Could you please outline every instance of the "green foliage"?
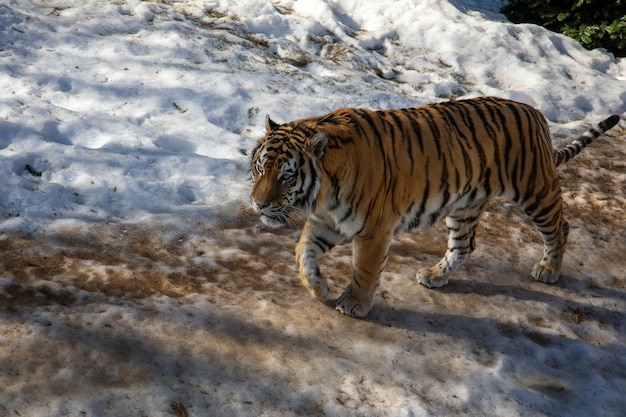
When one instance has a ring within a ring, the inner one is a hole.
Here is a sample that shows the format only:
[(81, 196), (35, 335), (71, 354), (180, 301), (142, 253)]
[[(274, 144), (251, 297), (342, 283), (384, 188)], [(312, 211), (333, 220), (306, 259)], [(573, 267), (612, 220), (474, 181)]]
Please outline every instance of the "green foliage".
[(587, 49), (602, 47), (612, 52), (617, 56), (626, 56), (626, 0), (510, 0), (509, 4), (501, 10), (512, 21), (516, 23), (533, 23), (541, 25), (553, 31), (565, 34), (577, 40)]

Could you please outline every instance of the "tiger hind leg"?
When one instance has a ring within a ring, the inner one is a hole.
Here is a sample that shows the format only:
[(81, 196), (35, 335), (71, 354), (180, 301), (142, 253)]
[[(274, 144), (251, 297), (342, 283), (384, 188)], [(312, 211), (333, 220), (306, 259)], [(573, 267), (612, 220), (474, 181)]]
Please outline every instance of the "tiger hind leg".
[(458, 269), (470, 253), (474, 251), (475, 247), (475, 233), (481, 215), (484, 209), (485, 203), (472, 208), (467, 208), (451, 213), (445, 220), (449, 233), (448, 245), (446, 253), (443, 257), (435, 266), (421, 269), (417, 274), (417, 278), (419, 283), (429, 288), (436, 288), (446, 285), (452, 273)]
[(541, 209), (537, 209), (533, 211), (526, 210), (542, 237), (544, 244), (543, 259), (532, 268), (531, 276), (535, 281), (551, 284), (557, 282), (560, 275), (563, 257), (569, 232), (569, 223), (563, 218), (562, 211), (562, 202), (561, 204), (560, 194), (553, 204), (545, 206)]

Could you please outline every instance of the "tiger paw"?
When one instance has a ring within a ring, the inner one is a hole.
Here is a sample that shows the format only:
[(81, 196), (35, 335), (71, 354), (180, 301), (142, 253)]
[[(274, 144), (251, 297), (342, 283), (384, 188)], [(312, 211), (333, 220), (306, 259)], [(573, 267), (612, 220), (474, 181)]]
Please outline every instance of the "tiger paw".
[(434, 268), (424, 268), (417, 272), (417, 278), (419, 283), (429, 288), (436, 288), (441, 287), (447, 284), (448, 278), (444, 274), (435, 272)]
[(542, 261), (535, 265), (531, 273), (531, 277), (536, 281), (548, 284), (552, 284), (557, 282), (560, 275), (560, 271), (556, 271), (547, 261)]
[(372, 302), (367, 303), (363, 303), (358, 300), (349, 293), (349, 291), (346, 291), (338, 298), (335, 304), (335, 309), (348, 316), (353, 317), (365, 317), (369, 312), (372, 306)]
[(324, 277), (317, 271), (312, 271), (308, 274), (306, 270), (301, 269), (300, 274), (300, 279), (303, 286), (308, 289), (313, 298), (323, 302), (327, 301), (329, 297), (329, 288), (327, 283)]
[(304, 283), (305, 287), (309, 290), (313, 298), (323, 302), (327, 301), (329, 297), (329, 288), (325, 280), (323, 278), (314, 282), (308, 282)]

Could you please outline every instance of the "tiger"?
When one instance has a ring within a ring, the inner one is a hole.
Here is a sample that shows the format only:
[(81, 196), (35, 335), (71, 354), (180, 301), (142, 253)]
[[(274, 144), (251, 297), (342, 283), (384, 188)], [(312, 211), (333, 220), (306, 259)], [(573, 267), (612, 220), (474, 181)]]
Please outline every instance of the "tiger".
[(252, 188), (249, 203), (265, 225), (274, 228), (290, 223), (294, 212), (306, 218), (295, 252), (295, 257), (301, 281), (314, 298), (327, 303), (329, 299), (329, 287), (318, 266), (319, 257), (346, 240), (352, 239), (352, 277), (344, 291), (334, 302), (335, 308), (343, 314), (354, 317), (365, 317), (371, 310), (393, 235), (433, 225), (444, 220), (448, 230), (447, 251), (436, 265), (419, 269), (416, 280), (428, 288), (442, 287), (476, 247), (475, 235), (479, 220), (489, 200), (495, 197), (502, 197), (518, 204), (531, 219), (543, 240), (543, 257), (531, 270), (532, 279), (544, 283), (554, 283), (559, 279), (569, 228), (564, 216), (560, 185), (556, 168), (570, 160), (595, 139), (618, 123), (621, 116), (613, 115), (584, 133), (570, 144), (558, 149), (553, 147), (547, 122), (541, 113), (529, 105), (497, 97), (480, 97), (432, 104), (419, 107), (376, 111), (362, 108), (342, 108), (321, 116), (305, 118), (282, 124), (275, 123), (268, 115), (265, 120), (266, 132), (251, 152)]

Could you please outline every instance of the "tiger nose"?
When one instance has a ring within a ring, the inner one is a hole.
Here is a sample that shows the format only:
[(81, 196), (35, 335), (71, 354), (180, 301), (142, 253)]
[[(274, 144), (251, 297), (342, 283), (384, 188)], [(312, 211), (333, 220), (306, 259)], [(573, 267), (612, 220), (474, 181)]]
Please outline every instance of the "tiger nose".
[(268, 202), (259, 201), (255, 201), (255, 203), (258, 209), (262, 211), (267, 208), (272, 204)]

